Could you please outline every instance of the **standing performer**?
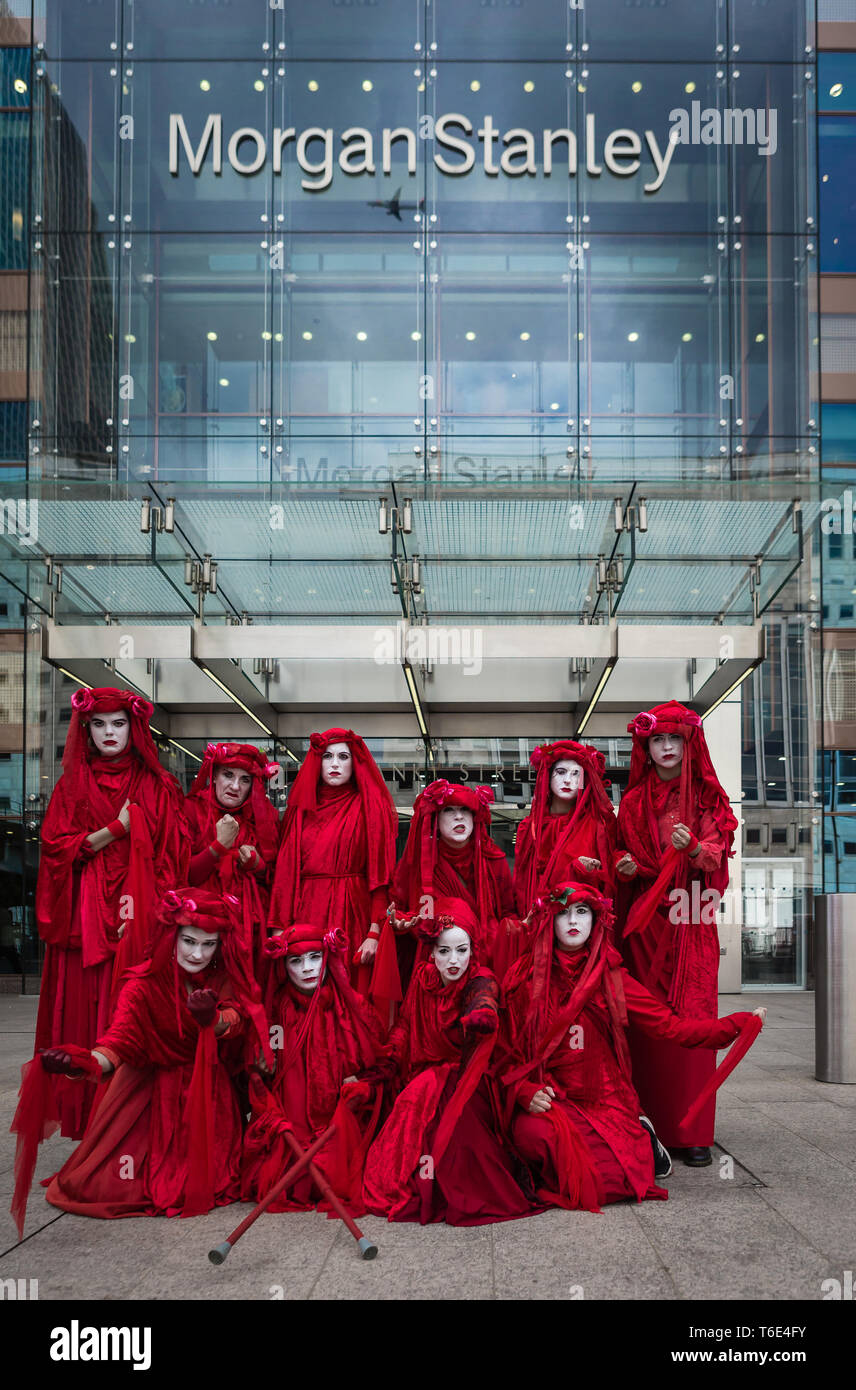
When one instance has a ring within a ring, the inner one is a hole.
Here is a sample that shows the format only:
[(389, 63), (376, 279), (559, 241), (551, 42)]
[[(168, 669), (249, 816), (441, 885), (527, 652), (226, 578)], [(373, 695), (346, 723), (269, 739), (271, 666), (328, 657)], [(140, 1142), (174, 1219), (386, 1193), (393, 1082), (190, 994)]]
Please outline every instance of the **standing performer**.
[[(492, 790), (487, 787), (452, 784), (440, 778), (426, 786), (415, 801), (407, 842), (393, 880), (393, 899), (399, 923), (415, 917), (430, 898), (449, 897), (465, 901), (479, 925), (475, 945), (480, 959), (500, 977), (507, 965), (506, 926), (502, 920), (515, 912), (511, 876), (504, 853), (490, 838)], [(399, 940), (399, 959), (403, 982), (408, 983), (416, 954), (417, 938), (410, 934)], [(431, 949), (427, 942), (420, 947), (419, 959), (427, 959)], [(515, 917), (519, 935), (523, 931)]]
[(646, 1036), (670, 1043), (671, 1047), (715, 1050), (741, 1036), (740, 1050), (756, 1036), (757, 1023), (746, 1012), (702, 1021), (680, 1019), (624, 971), (612, 937), (613, 916), (610, 902), (588, 884), (562, 883), (537, 904), (529, 951), (511, 969), (503, 985), (508, 1008), (503, 1060), (497, 1069), (507, 1090), (506, 1113), (513, 1144), (532, 1169), (541, 1199), (563, 1207), (597, 1210), (599, 1205), (627, 1199), (666, 1199), (667, 1191), (655, 1185), (655, 1176), (667, 1176), (671, 1169), (669, 1157), (656, 1138), (633, 1086), (625, 1031), (628, 1020)]
[[(619, 810), (619, 841), (624, 852), (616, 869), (624, 883), (619, 900), (623, 956), (631, 974), (684, 1019), (716, 1018), (719, 951), (716, 917), (718, 897), (728, 885), (728, 863), (737, 822), (711, 762), (699, 715), (672, 701), (636, 716), (627, 729), (633, 734), (630, 776)], [(709, 1147), (714, 1137), (715, 1107), (713, 1099), (690, 1128), (680, 1125), (688, 1104), (712, 1072), (715, 1059), (706, 1052), (687, 1053), (671, 1042), (647, 1037), (632, 1029), (630, 1038), (635, 1084), (665, 1146), (684, 1149), (684, 1163), (700, 1167), (712, 1162)]]
[(398, 1071), (401, 1088), (392, 1112), (367, 1156), (363, 1189), (366, 1208), (393, 1221), (446, 1222), (453, 1225), (475, 1225), (527, 1215), (535, 1208), (515, 1179), (510, 1161), (497, 1136), (492, 1091), (486, 1074), (498, 1029), (498, 987), (493, 973), (478, 965), (472, 946), (480, 926), (464, 902), (440, 898), (434, 902), (434, 917), (423, 922), (422, 933), (432, 941), (432, 959), (416, 965), (401, 1014), (384, 1050), (387, 1063)]
[(268, 909), (268, 883), (277, 854), (279, 817), (265, 790), (265, 783), (279, 771), (279, 764), (269, 763), (265, 755), (253, 745), (232, 743), (208, 744), (202, 763), (185, 802), (185, 816), (190, 834), (191, 857), (187, 878), (192, 887), (204, 885), (220, 892), (233, 894), (240, 900), (244, 943), (259, 979)]
[(609, 897), (613, 894), (616, 835), (615, 811), (604, 780), (605, 758), (596, 748), (569, 740), (536, 747), (529, 760), (537, 772), (530, 813), (521, 823), (516, 837), (514, 883), (518, 912), (528, 914), (536, 898), (551, 884), (569, 877), (592, 883)]
[(269, 925), (276, 932), (298, 921), (343, 928), (347, 941), (352, 983), (380, 1003), (400, 998), (394, 939), (386, 914), (395, 859), (397, 813), (382, 775), (362, 738), (352, 731), (336, 728), (310, 735), (310, 747), (288, 796), (272, 894)]
[[(272, 958), (267, 985), (267, 1011), (276, 1043), (276, 1071), (268, 1089), (257, 1076), (251, 1076), (250, 1091), (254, 1116), (243, 1141), (242, 1196), (245, 1201), (260, 1202), (290, 1164), (292, 1154), (283, 1132), (290, 1127), (301, 1146), (308, 1148), (335, 1118), (337, 1129), (334, 1139), (313, 1160), (337, 1194), (353, 1210), (360, 1211), (363, 1161), (379, 1117), (381, 1096), (374, 1086), (355, 1078), (374, 1067), (383, 1039), (383, 1030), (373, 1006), (351, 987), (345, 958), (346, 940), (341, 928), (328, 931), (324, 926), (295, 923), (268, 944), (267, 955)], [(308, 1210), (320, 1201), (311, 1176), (308, 1172), (269, 1207), (269, 1211)]]
[[(80, 689), (72, 697), (72, 713), (63, 758), (63, 772), (50, 801), (41, 832), (42, 848), (36, 899), (37, 929), (46, 946), (36, 1031), (37, 1051), (64, 1040), (88, 1049), (106, 1029), (122, 972), (142, 959), (149, 945), (153, 905), (165, 890), (181, 880), (186, 854), (181, 791), (175, 779), (161, 766), (148, 724), (154, 707), (135, 693), (110, 688)], [(91, 1088), (73, 1086), (59, 1077), (55, 1086), (63, 1136), (80, 1138), (92, 1104)]]
[[(109, 1078), (92, 1113), (84, 1138), (48, 1186), (47, 1201), (69, 1212), (103, 1218), (144, 1215), (193, 1216), (239, 1199), (241, 1116), (230, 1073), (261, 1054), (265, 1065), (272, 1066), (265, 1013), (241, 943), (240, 905), (234, 896), (184, 888), (166, 893), (157, 912), (160, 937), (150, 959), (129, 971), (113, 1019), (91, 1050), (61, 1042), (32, 1061), (36, 1076), (26, 1076), (15, 1123), (25, 1149), (50, 1120), (37, 1101), (40, 1071), (93, 1081)], [(21, 1222), (21, 1191), (30, 1184), (24, 1170), (15, 1196)], [(22, 1169), (36, 1161), (32, 1147)], [(94, 1089), (76, 1079), (79, 1089)]]

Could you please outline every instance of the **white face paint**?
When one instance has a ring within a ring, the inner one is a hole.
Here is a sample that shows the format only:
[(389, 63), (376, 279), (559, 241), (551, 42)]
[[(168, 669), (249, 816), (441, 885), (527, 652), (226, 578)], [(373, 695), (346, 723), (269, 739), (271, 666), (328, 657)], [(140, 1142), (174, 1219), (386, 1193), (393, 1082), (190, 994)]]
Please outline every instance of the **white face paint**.
[(215, 797), (220, 806), (229, 811), (240, 808), (248, 798), (252, 784), (251, 774), (239, 768), (221, 766), (216, 769), (214, 776)]
[(176, 937), (175, 955), (179, 965), (186, 973), (195, 974), (204, 969), (214, 957), (219, 939), (219, 935), (193, 926), (180, 928)]
[(126, 710), (117, 710), (91, 716), (89, 723), (90, 735), (97, 751), (106, 757), (118, 756), (127, 748), (130, 734), (130, 720)]
[(648, 740), (648, 750), (655, 765), (666, 771), (673, 770), (680, 767), (682, 761), (685, 741), (682, 735), (671, 733), (651, 734)]
[(550, 785), (552, 796), (558, 800), (567, 803), (573, 802), (584, 785), (585, 773), (584, 768), (577, 762), (569, 760), (561, 760), (556, 763), (551, 772)]
[(288, 955), (286, 959), (286, 969), (289, 979), (296, 989), (302, 993), (308, 994), (313, 992), (318, 986), (322, 979), (323, 952), (319, 950), (311, 950), (302, 954)]
[(329, 786), (340, 787), (348, 783), (352, 776), (353, 768), (353, 761), (350, 749), (346, 743), (331, 743), (322, 755), (321, 772), (322, 781)]
[(473, 811), (461, 806), (447, 806), (440, 809), (438, 816), (438, 832), (441, 840), (450, 845), (461, 845), (466, 844), (472, 834), (474, 822)]
[(433, 947), (432, 956), (444, 985), (460, 980), (466, 972), (471, 959), (471, 944), (469, 934), (461, 928), (456, 926), (442, 930)]
[(554, 916), (554, 932), (557, 945), (563, 951), (572, 952), (581, 948), (589, 939), (593, 924), (593, 915), (591, 907), (582, 901), (575, 903), (571, 901), (566, 909)]

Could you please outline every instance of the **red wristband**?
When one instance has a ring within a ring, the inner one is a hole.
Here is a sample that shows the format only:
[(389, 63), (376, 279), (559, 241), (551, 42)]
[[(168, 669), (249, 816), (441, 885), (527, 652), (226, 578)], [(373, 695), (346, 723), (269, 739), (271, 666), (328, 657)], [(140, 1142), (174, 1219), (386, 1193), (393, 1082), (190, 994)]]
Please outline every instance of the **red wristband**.
[(117, 818), (109, 823), (106, 828), (114, 839), (118, 839), (123, 837), (128, 833), (126, 828), (121, 820)]
[(691, 854), (696, 850), (700, 843), (697, 837), (691, 833), (690, 843), (687, 848), (687, 852)]
[(230, 853), (230, 848), (223, 845), (216, 839), (210, 843), (209, 848), (214, 854), (221, 858)]

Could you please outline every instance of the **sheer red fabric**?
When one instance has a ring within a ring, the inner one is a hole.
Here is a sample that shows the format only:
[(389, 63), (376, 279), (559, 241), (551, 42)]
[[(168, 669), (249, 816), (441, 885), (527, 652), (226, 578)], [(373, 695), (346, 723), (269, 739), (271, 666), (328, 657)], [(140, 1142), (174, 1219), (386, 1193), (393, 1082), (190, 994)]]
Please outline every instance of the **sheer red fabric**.
[[(564, 884), (538, 912), (531, 951), (512, 967), (504, 986), (508, 1009), (497, 1070), (506, 1089), (505, 1115), (511, 1139), (521, 1156), (532, 1164), (540, 1198), (557, 1205), (595, 1210), (599, 1204), (625, 1199), (664, 1199), (668, 1194), (655, 1184), (650, 1138), (638, 1121), (644, 1111), (633, 1084), (624, 1034), (628, 1021), (646, 1035), (680, 1048), (716, 1050), (739, 1036), (752, 1016), (744, 1013), (702, 1021), (681, 1019), (628, 975), (613, 944), (609, 905), (586, 885)], [(578, 952), (566, 953), (554, 945), (553, 920), (564, 899), (592, 905), (595, 920), (591, 938)], [(535, 1094), (549, 1085), (557, 1093), (548, 1112), (532, 1116), (527, 1109)], [(549, 976), (544, 980), (539, 957), (544, 942), (550, 945)]]
[[(235, 743), (209, 744), (185, 803), (184, 811), (189, 834), (191, 859), (188, 872), (190, 886), (205, 886), (236, 895), (240, 902), (245, 948), (251, 952), (256, 974), (260, 978), (269, 905), (269, 886), (276, 860), (279, 830), (279, 817), (265, 790), (265, 783), (279, 771), (278, 764), (270, 763), (262, 751), (251, 745)], [(237, 767), (251, 774), (253, 783), (246, 801), (239, 808), (224, 808), (217, 800), (214, 778), (217, 767)], [(216, 822), (228, 813), (239, 823), (238, 835), (231, 848), (215, 856), (208, 848), (216, 838)], [(244, 846), (251, 846), (257, 852), (249, 862), (244, 863), (239, 850)]]
[[(623, 922), (622, 953), (632, 975), (685, 1019), (716, 1018), (719, 959), (716, 905), (728, 882), (728, 864), (737, 823), (711, 763), (699, 715), (672, 701), (638, 715), (628, 728), (633, 735), (630, 778), (619, 809), (619, 842), (639, 866), (635, 878), (621, 883), (618, 915)], [(633, 1027), (630, 1036), (635, 1082), (645, 1109), (666, 1147), (710, 1146), (714, 1138), (715, 1102), (711, 1099), (689, 1126), (683, 1122), (688, 1108), (713, 1073), (716, 1059), (708, 1053), (687, 1054), (670, 1042), (645, 1035)], [(663, 781), (647, 753), (648, 738), (654, 733), (680, 733), (685, 739), (680, 778)], [(700, 841), (697, 856), (671, 846), (671, 833), (677, 823), (684, 823)]]
[(416, 965), (400, 1018), (391, 1032), (385, 1055), (396, 1064), (401, 1089), (389, 1118), (367, 1154), (363, 1190), (366, 1208), (393, 1221), (445, 1222), (455, 1225), (475, 1225), (529, 1215), (536, 1207), (517, 1182), (509, 1159), (496, 1132), (493, 1091), (486, 1073), (496, 1033), (472, 1033), (467, 1020), (491, 1011), (497, 1027), (498, 990), (493, 973), (472, 963), (463, 979), (445, 986), (431, 961)]
[[(537, 896), (554, 884), (569, 879), (590, 883), (607, 896), (613, 896), (616, 853), (616, 817), (604, 777), (605, 760), (602, 754), (593, 747), (569, 739), (535, 748), (529, 761), (537, 770), (530, 814), (519, 824), (515, 847), (514, 889), (518, 910), (523, 917), (528, 914)], [(559, 761), (574, 761), (584, 769), (585, 781), (570, 810), (564, 814), (553, 814), (550, 810), (552, 796), (550, 782), (552, 770)], [(600, 861), (600, 870), (587, 870), (579, 861), (582, 856)]]
[[(242, 1165), (242, 1196), (245, 1201), (259, 1202), (279, 1179), (290, 1161), (291, 1151), (284, 1136), (289, 1127), (302, 1147), (308, 1147), (335, 1118), (337, 1133), (313, 1160), (340, 1198), (353, 1210), (362, 1211), (361, 1188), (363, 1162), (380, 1114), (381, 1092), (377, 1087), (345, 1088), (343, 1101), (343, 1081), (373, 1068), (383, 1041), (383, 1031), (374, 1007), (351, 987), (342, 954), (342, 934), (296, 923), (283, 937), (272, 940), (267, 947), (271, 962), (267, 988), (268, 1016), (281, 1041), (275, 1074), (267, 1087), (256, 1077), (251, 1084), (253, 1119), (245, 1135)], [(310, 994), (302, 994), (290, 981), (284, 964), (289, 954), (315, 949), (324, 951), (323, 982)], [(272, 1211), (307, 1210), (319, 1204), (320, 1196), (307, 1172), (267, 1209)]]
[[(241, 1118), (231, 1074), (256, 1056), (258, 1049), (270, 1059), (266, 1024), (257, 986), (248, 974), (242, 955), (237, 901), (198, 889), (167, 893), (161, 911), (162, 935), (149, 962), (130, 970), (111, 1024), (95, 1046), (116, 1067), (102, 1091), (81, 1143), (47, 1187), (47, 1201), (67, 1211), (103, 1218), (143, 1215), (196, 1215), (239, 1198)], [(206, 968), (192, 974), (179, 967), (175, 955), (176, 935), (187, 924), (220, 934), (216, 955)], [(199, 989), (213, 989), (226, 1031), (216, 1038), (213, 1026), (200, 1026), (187, 1004), (190, 993)]]
[[(64, 770), (51, 799), (41, 832), (42, 846), (36, 901), (37, 928), (46, 945), (36, 1033), (36, 1048), (40, 1050), (64, 1040), (89, 1049), (108, 1024), (121, 972), (144, 958), (153, 933), (152, 906), (161, 894), (181, 879), (187, 859), (181, 791), (176, 781), (160, 764), (148, 725), (153, 706), (131, 692), (102, 688), (75, 692), (63, 761)], [(130, 723), (129, 747), (115, 758), (101, 757), (88, 737), (87, 724), (93, 714), (126, 709)], [(79, 1138), (93, 1102), (91, 1092), (58, 1076), (54, 1084), (63, 1135)], [(115, 821), (126, 800), (130, 800), (131, 831), (95, 853), (87, 845), (87, 836)]]
[[(415, 916), (426, 898), (446, 897), (465, 901), (476, 918), (479, 958), (493, 970), (505, 967), (507, 954), (504, 943), (509, 930), (523, 932), (519, 922), (508, 924), (502, 920), (515, 914), (510, 870), (503, 852), (490, 838), (490, 805), (494, 798), (491, 788), (452, 784), (442, 778), (428, 784), (415, 801), (407, 842), (394, 876), (392, 895), (399, 918)], [(437, 819), (441, 808), (461, 805), (473, 812), (473, 831), (468, 841), (461, 846), (447, 844), (438, 833)], [(415, 960), (428, 958), (425, 947), (416, 952), (414, 935), (399, 942), (403, 981), (408, 981)]]
[[(386, 912), (395, 860), (397, 813), (381, 773), (363, 740), (351, 730), (334, 729), (310, 735), (310, 747), (289, 794), (272, 891), (269, 924), (276, 929), (298, 921), (342, 927), (348, 940), (348, 958), (352, 983), (382, 1006), (400, 996), (394, 949)], [(347, 743), (353, 758), (353, 777), (344, 787), (329, 787), (320, 780), (323, 752), (332, 743)], [(365, 939), (372, 922), (380, 928), (381, 936), (374, 968), (354, 965), (353, 955)]]

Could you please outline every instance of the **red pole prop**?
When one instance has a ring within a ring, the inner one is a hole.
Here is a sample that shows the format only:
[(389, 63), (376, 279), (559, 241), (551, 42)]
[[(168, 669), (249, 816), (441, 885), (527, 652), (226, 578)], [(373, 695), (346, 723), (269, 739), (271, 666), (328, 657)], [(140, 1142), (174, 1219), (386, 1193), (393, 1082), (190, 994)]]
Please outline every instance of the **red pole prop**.
[[(360, 1230), (350, 1213), (334, 1191), (327, 1180), (310, 1160), (309, 1171), (316, 1185), (357, 1242), (362, 1259), (374, 1259), (378, 1253), (377, 1248)], [(287, 1132), (285, 1137), (296, 1156), (304, 1153), (292, 1132)]]

